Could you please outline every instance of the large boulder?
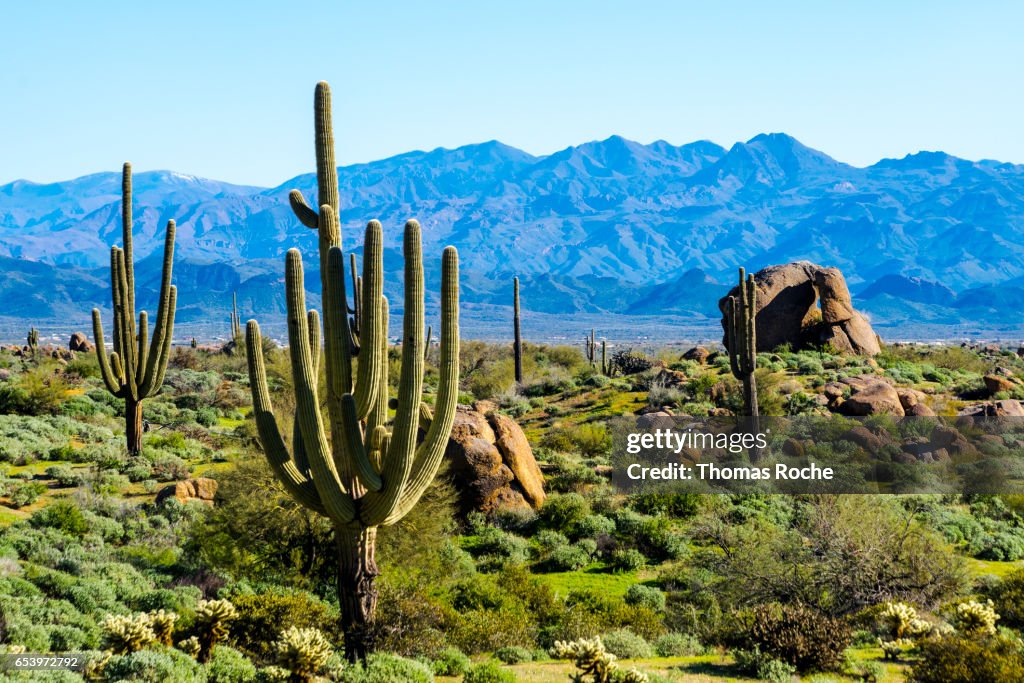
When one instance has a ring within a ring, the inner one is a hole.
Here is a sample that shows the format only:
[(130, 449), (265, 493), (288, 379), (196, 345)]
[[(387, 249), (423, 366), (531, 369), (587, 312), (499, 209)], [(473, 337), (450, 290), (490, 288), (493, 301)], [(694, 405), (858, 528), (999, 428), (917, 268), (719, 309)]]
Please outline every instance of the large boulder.
[(478, 510), (486, 513), (502, 508), (538, 509), (545, 499), (542, 474), (523, 431), (512, 419), (495, 411), (491, 405), (477, 405), (471, 408), (459, 405), (446, 451), (446, 457), (450, 462), (450, 471), (460, 494), (460, 501), (463, 512)]
[[(880, 352), (879, 340), (866, 318), (854, 309), (849, 291), (841, 271), (835, 268), (827, 268), (805, 261), (769, 266), (755, 273), (756, 301), (755, 323), (758, 351), (770, 351), (783, 344), (788, 344), (795, 349), (828, 343), (841, 352), (874, 355)], [(724, 325), (728, 297), (740, 295), (737, 286), (718, 302)]]
[(74, 352), (89, 352), (93, 350), (93, 346), (84, 333), (80, 332), (76, 332), (71, 335), (69, 342), (68, 349)]
[(902, 416), (906, 414), (896, 389), (884, 380), (869, 376), (845, 378), (842, 383), (850, 385), (852, 394), (840, 405), (840, 411), (850, 416), (863, 416), (879, 414), (884, 414)]

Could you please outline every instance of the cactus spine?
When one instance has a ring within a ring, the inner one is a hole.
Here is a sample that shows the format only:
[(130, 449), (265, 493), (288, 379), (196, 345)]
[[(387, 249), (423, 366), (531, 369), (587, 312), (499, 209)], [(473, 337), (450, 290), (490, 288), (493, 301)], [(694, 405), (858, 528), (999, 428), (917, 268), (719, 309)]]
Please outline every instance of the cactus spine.
[(111, 247), (112, 302), (113, 306), (113, 348), (108, 360), (99, 308), (92, 311), (93, 330), (100, 371), (107, 389), (115, 396), (125, 399), (126, 438), (128, 452), (133, 455), (140, 454), (143, 428), (142, 400), (158, 392), (163, 382), (170, 353), (177, 295), (176, 287), (171, 284), (175, 231), (175, 223), (172, 219), (167, 223), (157, 317), (151, 340), (147, 340), (148, 320), (146, 311), (139, 312), (137, 326), (135, 318), (135, 289), (132, 244), (132, 183), (131, 164), (124, 163), (122, 179), (122, 248)]
[(37, 356), (39, 335), (37, 328), (31, 327), (27, 335), (27, 343), (32, 359)]
[(731, 373), (743, 383), (744, 409), (747, 416), (758, 417), (757, 387), (755, 375), (757, 360), (755, 315), (756, 317), (756, 288), (753, 274), (746, 275), (744, 268), (739, 268), (739, 279), (738, 296), (729, 296), (727, 302), (727, 319), (726, 324), (728, 349)]
[(231, 330), (232, 340), (238, 342), (242, 336), (242, 332), (239, 313), (238, 314), (237, 301), (237, 293), (233, 292), (233, 301), (231, 317)]
[[(337, 216), (338, 196), (328, 84), (321, 82), (314, 92), (319, 213), (308, 206), (299, 191), (290, 192), (291, 207), (303, 225), (317, 229), (324, 314), (327, 425), (321, 416), (318, 380), (321, 344), (319, 315), (306, 309), (301, 255), (292, 248), (285, 257), (289, 344), (296, 406), (295, 427), (291, 451), (286, 447), (271, 405), (258, 323), (251, 319), (247, 324), (248, 361), (256, 424), (265, 455), (289, 494), (304, 506), (332, 519), (339, 553), (338, 592), (342, 610), (347, 656), (353, 661), (365, 658), (367, 629), (372, 622), (377, 604), (375, 548), (377, 526), (394, 524), (412, 509), (433, 479), (441, 463), (454, 419), (458, 392), (458, 255), (453, 246), (443, 250), (442, 279), (439, 385), (432, 417), (421, 406), (424, 364), (424, 300), (420, 226), (412, 219), (404, 227), (404, 304), (401, 371), (394, 420), (388, 423), (387, 346), (388, 304), (383, 294), (383, 243), (381, 223), (370, 220), (365, 233), (361, 297), (355, 299), (360, 309), (358, 362), (353, 370), (354, 341), (349, 320), (340, 226)], [(416, 445), (422, 413), (429, 422), (423, 441)]]
[(515, 380), (517, 384), (523, 383), (522, 356), (522, 345), (520, 315), (520, 289), (518, 277), (515, 277), (513, 282), (514, 286), (514, 318), (513, 322), (514, 332), (514, 341), (513, 345), (514, 357), (514, 368)]

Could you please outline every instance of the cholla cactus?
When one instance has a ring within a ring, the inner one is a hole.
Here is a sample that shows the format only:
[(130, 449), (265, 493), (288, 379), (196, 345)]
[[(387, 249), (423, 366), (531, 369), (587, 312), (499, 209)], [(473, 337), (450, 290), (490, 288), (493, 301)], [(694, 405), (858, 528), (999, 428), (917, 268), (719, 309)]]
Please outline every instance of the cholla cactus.
[(571, 659), (579, 672), (571, 676), (571, 680), (575, 683), (612, 683), (617, 680), (617, 664), (615, 655), (606, 651), (600, 637), (584, 638), (574, 641), (556, 641), (550, 655), (558, 659)]
[(995, 624), (1001, 617), (995, 612), (993, 602), (989, 600), (983, 603), (974, 600), (957, 604), (955, 612), (955, 623), (958, 630), (968, 636), (984, 636), (993, 635), (997, 632)]
[(190, 637), (179, 642), (178, 649), (192, 657), (197, 658), (201, 650), (201, 647), (198, 639), (195, 635)]
[(291, 673), (291, 682), (296, 683), (305, 683), (313, 680), (316, 674), (326, 663), (333, 653), (333, 648), (321, 631), (315, 628), (304, 628), (290, 627), (282, 632), (279, 638), (274, 644), (277, 664)]
[(157, 642), (167, 646), (172, 645), (172, 637), (175, 623), (179, 617), (177, 613), (160, 610), (150, 612), (148, 615), (152, 629), (155, 635)]
[(884, 658), (887, 660), (896, 661), (906, 651), (913, 647), (913, 641), (906, 638), (900, 638), (893, 640), (887, 640), (879, 639), (879, 645), (883, 651)]
[(889, 631), (889, 635), (896, 639), (912, 638), (926, 636), (933, 630), (933, 625), (928, 621), (920, 619), (914, 607), (900, 602), (890, 602), (885, 604), (884, 608), (879, 614)]
[(115, 654), (129, 654), (143, 649), (156, 642), (156, 635), (154, 631), (151, 617), (147, 614), (137, 614), (132, 616), (120, 615), (108, 615), (100, 624), (104, 648)]
[(208, 661), (215, 646), (229, 634), (228, 622), (236, 618), (237, 614), (235, 606), (227, 600), (200, 600), (196, 612), (196, 626), (199, 631), (198, 638), (200, 649), (197, 660), (203, 664)]

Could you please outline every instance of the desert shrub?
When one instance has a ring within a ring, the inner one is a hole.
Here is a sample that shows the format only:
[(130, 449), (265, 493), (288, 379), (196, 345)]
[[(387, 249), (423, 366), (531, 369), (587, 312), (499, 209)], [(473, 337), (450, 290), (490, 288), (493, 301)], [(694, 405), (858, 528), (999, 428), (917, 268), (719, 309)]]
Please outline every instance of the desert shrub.
[(609, 535), (615, 532), (615, 523), (610, 519), (602, 515), (592, 514), (585, 517), (576, 524), (573, 530), (575, 536), (583, 538), (594, 538), (603, 535)]
[(179, 394), (201, 394), (211, 392), (219, 386), (221, 378), (216, 372), (169, 368), (165, 376), (164, 385)]
[(656, 587), (646, 586), (642, 584), (633, 584), (627, 590), (624, 597), (626, 604), (637, 606), (642, 606), (657, 611), (664, 610), (666, 602), (665, 594)]
[(172, 681), (179, 683), (204, 683), (207, 679), (206, 673), (198, 663), (185, 653), (173, 648), (160, 647), (141, 650), (125, 655), (116, 655), (111, 658), (104, 669), (105, 679), (118, 681), (125, 680), (161, 683)]
[(39, 482), (31, 482), (31, 481), (16, 485), (9, 491), (8, 496), (13, 507), (18, 508), (26, 507), (36, 502), (41, 495), (47, 490), (45, 485)]
[(539, 513), (539, 520), (545, 528), (557, 530), (567, 533), (571, 533), (575, 526), (584, 520), (591, 512), (589, 504), (581, 495), (574, 493), (568, 493), (547, 498)]
[(161, 455), (154, 458), (151, 468), (151, 476), (158, 481), (165, 482), (180, 481), (188, 478), (190, 471), (189, 465), (179, 457), (172, 455)]
[(505, 664), (513, 665), (532, 661), (533, 657), (531, 649), (515, 646), (509, 646), (497, 649), (494, 653), (494, 657)]
[(612, 445), (612, 437), (606, 426), (600, 423), (586, 423), (578, 426), (574, 429), (570, 437), (582, 455), (586, 457), (593, 457), (609, 453)]
[(560, 546), (554, 549), (549, 556), (544, 566), (551, 571), (574, 571), (583, 568), (591, 561), (592, 551), (585, 547), (577, 544)]
[(802, 672), (813, 670), (827, 671), (835, 669), (839, 664), (843, 653), (850, 641), (850, 629), (843, 621), (822, 614), (810, 608), (797, 605), (775, 605), (760, 605), (738, 617), (733, 638), (739, 648), (750, 651), (756, 650), (792, 665)]
[(434, 679), (433, 674), (429, 667), (422, 662), (387, 653), (372, 653), (364, 663), (344, 668), (337, 675), (338, 683), (432, 683)]
[(653, 644), (655, 651), (659, 657), (677, 657), (696, 656), (704, 653), (705, 649), (699, 639), (692, 635), (679, 633), (667, 633), (658, 637)]
[(256, 679), (256, 666), (238, 650), (225, 646), (220, 646), (213, 651), (210, 661), (206, 667), (207, 679), (208, 683), (247, 683)]
[(381, 581), (377, 615), (369, 635), (374, 650), (391, 652), (405, 656), (435, 655), (442, 652), (446, 645), (444, 628), (447, 611), (438, 598), (431, 593), (425, 585), (409, 582), (398, 583), (386, 580)]
[(732, 652), (737, 667), (741, 672), (755, 677), (760, 680), (776, 683), (790, 683), (796, 671), (795, 667), (787, 663), (761, 652), (756, 648), (752, 650), (736, 650)]
[(33, 514), (30, 521), (35, 526), (54, 528), (73, 536), (83, 537), (89, 530), (89, 526), (80, 508), (72, 500), (60, 499)]
[(307, 592), (296, 590), (292, 591), (278, 589), (269, 591), (234, 595), (230, 599), (236, 610), (236, 618), (230, 623), (231, 635), (239, 648), (260, 658), (267, 658), (272, 651), (276, 634), (285, 629), (315, 627), (323, 629), (329, 634), (336, 633), (338, 616), (334, 608)]
[(485, 527), (479, 535), (470, 550), (476, 556), (478, 565), (482, 570), (497, 569), (507, 563), (518, 563), (525, 562), (529, 556), (529, 541), (520, 537), (503, 531), (494, 527)]
[(471, 662), (470, 658), (457, 648), (451, 647), (447, 647), (438, 654), (432, 661), (432, 670), (435, 675), (439, 675), (456, 677), (462, 675), (470, 668)]
[(513, 672), (503, 669), (494, 662), (484, 662), (473, 666), (467, 670), (463, 679), (463, 683), (515, 683), (516, 679)]
[(1018, 569), (1008, 574), (1000, 581), (996, 582), (986, 589), (986, 594), (992, 601), (996, 611), (1000, 616), (1002, 625), (1017, 628), (1024, 626), (1024, 569)]
[(611, 357), (611, 364), (614, 369), (625, 375), (636, 374), (650, 369), (653, 365), (651, 360), (642, 353), (635, 352), (631, 349), (625, 349), (614, 352)]
[(650, 515), (662, 515), (675, 518), (689, 518), (696, 514), (700, 505), (700, 496), (696, 494), (679, 493), (675, 494), (647, 493), (641, 493), (630, 496), (630, 506), (636, 511)]
[(62, 487), (71, 487), (80, 485), (82, 482), (82, 477), (69, 467), (61, 465), (49, 466), (45, 471), (46, 476), (56, 481)]
[(646, 558), (640, 551), (631, 548), (629, 549), (622, 549), (614, 551), (611, 558), (611, 564), (615, 572), (629, 572), (636, 571), (645, 566), (647, 562)]
[(652, 647), (643, 637), (638, 635), (628, 628), (623, 628), (602, 635), (602, 641), (607, 651), (620, 658), (627, 659), (647, 658), (653, 655)]
[(954, 680), (960, 683), (1009, 683), (1024, 680), (1024, 659), (1015, 641), (999, 637), (991, 637), (979, 640), (955, 636), (946, 637), (925, 640), (919, 644), (920, 659), (912, 666), (909, 679), (915, 683), (946, 683)]

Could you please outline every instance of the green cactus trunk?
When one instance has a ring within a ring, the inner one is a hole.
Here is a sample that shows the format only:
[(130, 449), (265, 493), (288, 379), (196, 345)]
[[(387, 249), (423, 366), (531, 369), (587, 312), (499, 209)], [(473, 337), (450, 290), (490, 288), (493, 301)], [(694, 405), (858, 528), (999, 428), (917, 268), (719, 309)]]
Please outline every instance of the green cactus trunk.
[(176, 288), (171, 284), (175, 231), (175, 221), (167, 222), (157, 318), (152, 338), (148, 340), (148, 317), (145, 311), (139, 312), (136, 326), (134, 272), (132, 244), (132, 185), (131, 164), (124, 163), (122, 179), (122, 230), (123, 248), (111, 247), (111, 264), (113, 317), (113, 348), (108, 360), (99, 308), (92, 311), (93, 330), (99, 367), (106, 388), (115, 396), (125, 400), (126, 438), (128, 454), (137, 455), (141, 452), (143, 427), (142, 404), (144, 399), (157, 393), (162, 385), (170, 354), (177, 295)]
[(753, 275), (746, 275), (745, 269), (739, 268), (739, 278), (738, 297), (729, 296), (727, 305), (728, 317), (726, 328), (731, 373), (743, 383), (743, 397), (745, 414), (751, 417), (758, 417), (757, 387), (755, 373), (757, 365), (756, 334), (756, 287)]
[(522, 355), (521, 322), (520, 324), (520, 295), (519, 280), (517, 276), (514, 279), (514, 318), (513, 322), (514, 332), (514, 370), (515, 380), (517, 384), (521, 384), (523, 380)]
[[(301, 254), (292, 248), (286, 256), (286, 291), (289, 343), (295, 400), (295, 426), (291, 451), (284, 443), (271, 403), (258, 324), (253, 319), (247, 323), (246, 340), (254, 416), (265, 456), (287, 491), (298, 503), (333, 520), (338, 551), (338, 589), (347, 655), (353, 662), (365, 657), (377, 602), (375, 548), (377, 527), (396, 523), (413, 508), (434, 478), (442, 460), (454, 420), (458, 391), (458, 254), (452, 246), (443, 252), (439, 376), (433, 416), (423, 410), (424, 334), (424, 294), (420, 226), (415, 220), (406, 223), (402, 247), (405, 259), (401, 373), (396, 400), (388, 397), (388, 301), (383, 295), (383, 239), (381, 223), (370, 220), (365, 229), (362, 278), (354, 278), (353, 307), (349, 307), (338, 213), (337, 172), (335, 168), (329, 87), (320, 82), (314, 96), (319, 212), (311, 208), (297, 190), (288, 196), (294, 212), (302, 224), (318, 231), (323, 317), (323, 356), (325, 361), (327, 421), (322, 417), (319, 379), (321, 350), (320, 318), (316, 311), (307, 311)], [(417, 444), (418, 428), (425, 427), (425, 436)], [(396, 411), (393, 420), (388, 420), (392, 403)]]
[(232, 340), (237, 343), (241, 341), (242, 333), (240, 318), (237, 306), (237, 293), (233, 293), (231, 320), (231, 328)]

